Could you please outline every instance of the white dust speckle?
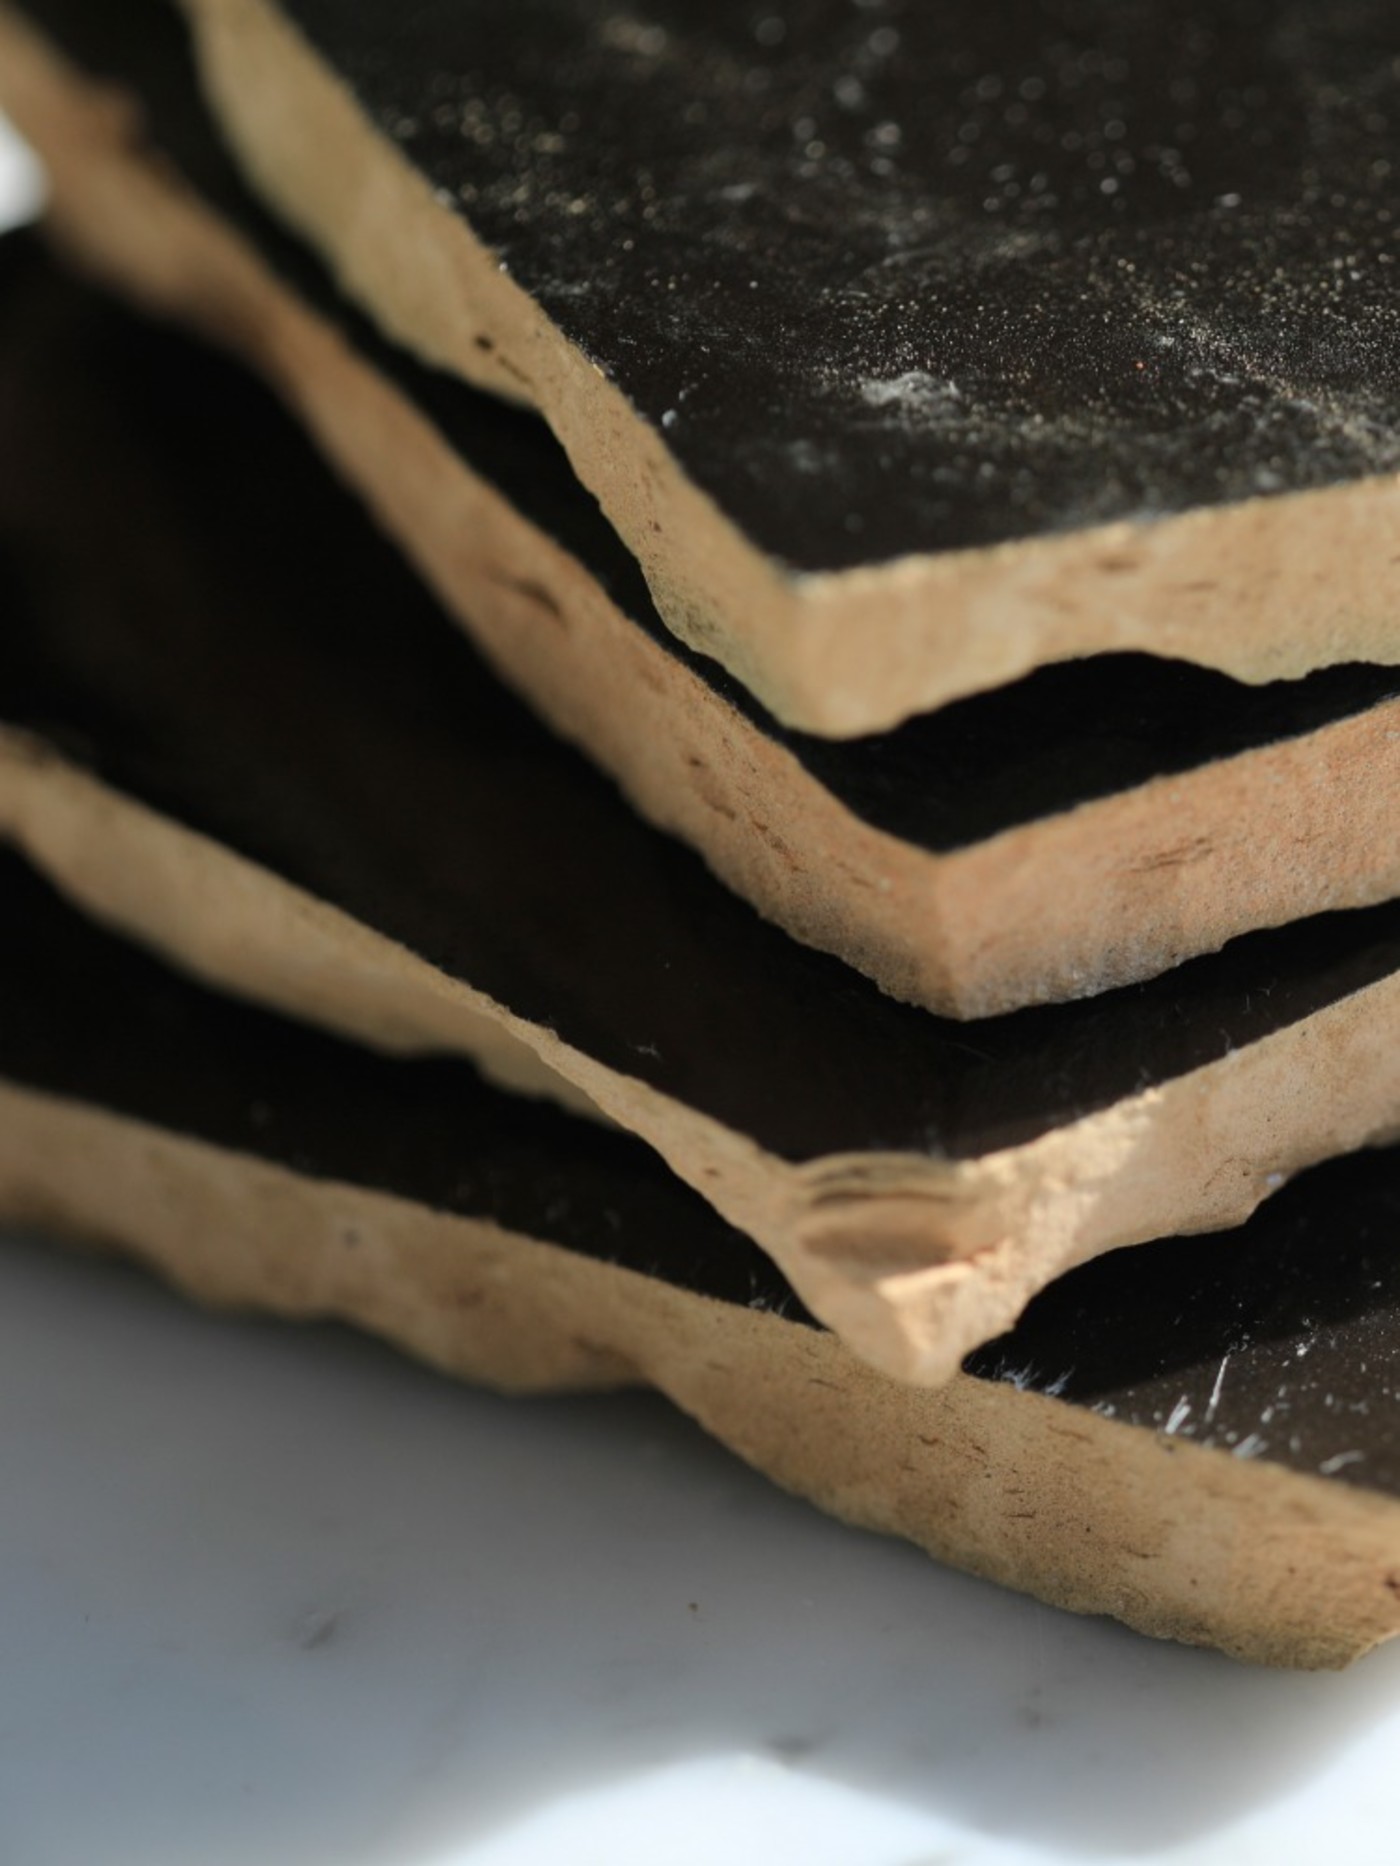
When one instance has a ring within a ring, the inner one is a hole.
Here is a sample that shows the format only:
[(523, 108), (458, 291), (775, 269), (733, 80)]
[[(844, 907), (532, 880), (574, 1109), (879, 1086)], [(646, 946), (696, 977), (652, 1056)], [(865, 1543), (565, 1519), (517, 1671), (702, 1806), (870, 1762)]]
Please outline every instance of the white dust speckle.
[(1337, 1454), (1323, 1461), (1318, 1468), (1320, 1475), (1332, 1476), (1348, 1466), (1364, 1460), (1364, 1453), (1358, 1450), (1354, 1450)]
[(921, 370), (911, 370), (894, 377), (866, 379), (860, 386), (859, 394), (867, 407), (884, 411), (915, 424), (948, 416), (961, 398), (955, 383)]

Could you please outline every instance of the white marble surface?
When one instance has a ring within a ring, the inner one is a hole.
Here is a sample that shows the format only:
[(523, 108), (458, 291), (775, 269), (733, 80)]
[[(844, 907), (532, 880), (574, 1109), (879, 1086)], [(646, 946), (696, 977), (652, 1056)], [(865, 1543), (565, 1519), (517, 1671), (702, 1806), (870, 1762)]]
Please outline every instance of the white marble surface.
[(845, 1529), (770, 1487), (652, 1397), (512, 1402), (453, 1386), (350, 1334), (197, 1315), (137, 1272), (7, 1240), (0, 1256), (0, 1853), (7, 1866), (687, 1866), (725, 1861), (835, 1866), (992, 1866), (1060, 1860), (1391, 1862), (1400, 1854), (1400, 1648), (1340, 1676), (1270, 1675), (1061, 1614), (936, 1567), (911, 1549)]
[[(135, 1272), (0, 1240), (0, 1862), (8, 1866), (785, 1866), (997, 1866), (1067, 1860), (1387, 1866), (1400, 1856), (1400, 1648), (1339, 1677), (1274, 1676), (1138, 1639), (1106, 1623), (1078, 1621), (934, 1567), (913, 1551), (844, 1529), (777, 1493), (649, 1397), (515, 1404), (453, 1387), (348, 1334), (212, 1320), (189, 1310)], [(33, 211), (40, 181), (0, 128), (0, 227)]]
[(33, 217), (39, 210), (43, 196), (44, 184), (40, 167), (28, 150), (15, 134), (4, 117), (0, 115), (0, 233)]

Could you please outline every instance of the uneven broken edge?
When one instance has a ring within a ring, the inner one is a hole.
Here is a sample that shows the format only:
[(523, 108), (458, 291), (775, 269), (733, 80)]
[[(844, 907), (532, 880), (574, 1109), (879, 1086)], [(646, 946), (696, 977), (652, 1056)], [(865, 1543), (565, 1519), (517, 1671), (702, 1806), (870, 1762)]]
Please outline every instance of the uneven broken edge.
[(1400, 1132), (1400, 1065), (1389, 1028), (1400, 1007), (1400, 981), (1391, 978), (1226, 1058), (1027, 1143), (962, 1163), (898, 1154), (848, 1154), (795, 1166), (699, 1111), (603, 1064), (299, 889), (98, 784), (30, 738), (0, 734), (0, 832), (85, 908), (214, 984), (395, 1050), (466, 1053), (503, 1084), (601, 1111), (647, 1141), (726, 1218), (758, 1239), (809, 1307), (873, 1363), (899, 1378), (932, 1384), (949, 1377), (965, 1352), (1011, 1325), (1034, 1293), (1077, 1262), (1147, 1236), (1235, 1225), (1302, 1166)]
[[(8, 1220), (138, 1258), (206, 1305), (262, 1309), (285, 1318), (341, 1317), (382, 1335), (445, 1372), (519, 1393), (652, 1384), (739, 1455), (781, 1485), (855, 1525), (905, 1537), (938, 1558), (1074, 1611), (1112, 1614), (1144, 1633), (1218, 1647), (1250, 1662), (1303, 1667), (1343, 1666), (1397, 1630), (1394, 1504), (1083, 1414), (1067, 1417), (1062, 1402), (961, 1375), (937, 1392), (901, 1387), (861, 1363), (835, 1338), (750, 1309), (724, 1308), (653, 1279), (379, 1194), (298, 1175), (103, 1113), (0, 1087), (0, 1207)], [(343, 1246), (347, 1229), (371, 1244), (359, 1258)]]
[(505, 273), (458, 213), (363, 114), (353, 95), (269, 0), (187, 0), (211, 96), (248, 170), (269, 200), (316, 243), (348, 286), (395, 338), (436, 364), (541, 409), (643, 567), (662, 614), (683, 640), (720, 660), (784, 722), (837, 736), (880, 730), (959, 695), (1011, 681), (1043, 663), (1108, 650), (1138, 650), (1200, 662), (1251, 682), (1295, 677), (1323, 664), (1399, 660), (1400, 569), (1388, 544), (1400, 499), (1393, 476), (1205, 508), (1149, 524), (1120, 522), (1068, 534), (795, 579), (754, 549), (677, 466), (662, 438)]
[[(1395, 701), (1377, 705), (1295, 737), (1012, 828), (968, 847), (937, 855), (863, 822), (782, 748), (628, 619), (580, 562), (519, 515), (469, 468), (412, 402), (159, 161), (106, 89), (88, 85), (0, 7), (0, 94), (44, 155), (51, 177), (50, 226), (67, 251), (145, 305), (231, 343), (294, 402), (324, 448), (507, 677), (530, 695), (556, 728), (594, 753), (652, 819), (701, 848), (723, 878), (796, 936), (847, 959), (897, 996), (958, 1017), (989, 1016), (1028, 1002), (1091, 994), (1162, 970), (1251, 928), (1400, 892), (1400, 853), (1387, 833), (1400, 775)], [(52, 8), (61, 35), (69, 16)]]
[[(1302, 1666), (1342, 1665), (1400, 1628), (1394, 1499), (1382, 1491), (1192, 1444), (1013, 1384), (991, 1366), (933, 1393), (900, 1386), (859, 1363), (838, 1339), (782, 1314), (785, 1297), (737, 1239), (623, 1138), (487, 1091), (459, 1065), (381, 1063), (195, 990), (61, 910), (10, 864), (6, 881), (32, 912), (18, 942), (38, 944), (52, 980), (20, 962), (5, 969), (41, 997), (65, 976), (81, 980), (72, 1025), (44, 1036), (45, 1013), (25, 1004), (26, 1037), (6, 1042), (0, 1091), (0, 1214), (7, 1220), (141, 1259), (203, 1302), (301, 1318), (337, 1316), (374, 1330), (444, 1371), (518, 1393), (651, 1383), (762, 1472), (848, 1521), (908, 1538), (940, 1558), (1076, 1611), (1111, 1613), (1147, 1633), (1214, 1645), (1249, 1661)], [(329, 1163), (346, 1149), (341, 1102), (367, 1135), (351, 1181)], [(462, 1185), (440, 1162), (463, 1112)], [(1349, 1225), (1345, 1177), (1337, 1184), (1336, 1225)], [(325, 1111), (313, 1096), (318, 1079), (336, 1083)], [(152, 1018), (150, 1048), (124, 1025)], [(646, 1264), (647, 1228), (658, 1227), (656, 1266)], [(1003, 1347), (1018, 1366), (1029, 1351), (1015, 1336)], [(1057, 1339), (1052, 1319), (1028, 1349)], [(87, 1042), (94, 1018), (108, 1042)], [(618, 1206), (605, 1223), (593, 1203)]]
[[(139, 327), (48, 275), (44, 329), (57, 344), (99, 323), (112, 345), (58, 374), (9, 369), (6, 510), (30, 561), (32, 619), (15, 584), (11, 694), (136, 791), (125, 796), (23, 735), (7, 737), (0, 798), (5, 832), (94, 911), (162, 946), (206, 976), (400, 1046), (477, 1048), (484, 1036), (547, 1087), (551, 1070), (647, 1141), (777, 1257), (806, 1302), (875, 1360), (921, 1380), (948, 1374), (965, 1348), (1005, 1327), (1034, 1289), (1075, 1261), (1122, 1242), (1238, 1221), (1290, 1171), (1394, 1128), (1400, 1093), (1389, 1022), (1400, 991), (1391, 908), (1267, 934), (1105, 1004), (1038, 1012), (978, 1031), (978, 1047), (764, 928), (678, 849), (652, 836), (482, 674), (387, 548), (358, 525), (346, 540), (338, 598), (297, 626), (309, 592), (326, 597), (324, 556), (260, 577), (252, 539), (283, 535), (288, 509), (341, 533), (345, 503), (295, 433), (227, 365)], [(473, 825), (511, 821), (531, 843), (535, 870), (560, 871), (553, 895), (516, 903), (509, 946), (535, 938), (520, 968), (490, 935), (465, 971), (460, 950), (519, 865), (514, 831), (504, 869), (472, 841)], [(169, 455), (183, 420), (201, 448), (208, 405), (192, 385), (221, 371), (246, 444), (199, 476)], [(575, 912), (571, 888), (594, 887), (606, 857), (607, 900), (641, 886), (627, 919)], [(267, 419), (305, 476), (279, 479), (252, 439)], [(466, 838), (420, 849), (446, 787)], [(144, 351), (187, 385), (165, 401), (138, 357)], [(94, 653), (86, 673), (55, 673), (85, 640)], [(462, 764), (468, 715), (485, 764)], [(143, 411), (139, 434), (114, 402), (120, 391)], [(115, 708), (81, 689), (116, 678)], [(340, 655), (359, 599), (358, 654)], [(557, 928), (574, 926), (559, 977)], [(677, 996), (673, 960), (693, 987)]]

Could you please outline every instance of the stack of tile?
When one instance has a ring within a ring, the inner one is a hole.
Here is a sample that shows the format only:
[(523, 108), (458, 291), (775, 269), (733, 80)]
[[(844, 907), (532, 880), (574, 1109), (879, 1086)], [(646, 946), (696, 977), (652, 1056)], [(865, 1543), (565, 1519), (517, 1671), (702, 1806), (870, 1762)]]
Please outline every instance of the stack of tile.
[(643, 17), (569, 0), (185, 0), (183, 19), (161, 0), (9, 0), (0, 10), (0, 98), (49, 169), (48, 242), (89, 284), (11, 240), (0, 301), (0, 570), (7, 600), (0, 763), (7, 989), (0, 1026), (0, 1201), (6, 1214), (142, 1255), (204, 1299), (355, 1318), (452, 1371), (514, 1389), (653, 1382), (781, 1483), (983, 1573), (1146, 1629), (1288, 1664), (1340, 1663), (1399, 1628), (1400, 1161), (1362, 1147), (1400, 1131), (1399, 607), (1400, 313), (1385, 176), (1400, 144), (1382, 6), (1302, 0), (1260, 26), (1254, 6), (1022, 9), (1010, 36), (993, 9), (659, 4)]

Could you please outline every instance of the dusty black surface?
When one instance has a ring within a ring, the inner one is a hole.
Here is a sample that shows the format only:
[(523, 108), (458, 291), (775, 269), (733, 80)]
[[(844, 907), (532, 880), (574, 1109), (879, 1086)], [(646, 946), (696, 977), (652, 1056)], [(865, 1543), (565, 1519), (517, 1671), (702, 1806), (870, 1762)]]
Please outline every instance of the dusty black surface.
[(407, 353), (385, 343), (340, 294), (306, 248), (286, 234), (243, 185), (199, 94), (185, 32), (169, 0), (131, 0), (116, 14), (105, 0), (28, 0), (28, 10), (77, 63), (130, 85), (145, 101), (149, 134), (212, 206), (251, 240), (276, 272), (333, 322), (428, 416), (475, 471), (496, 485), (521, 512), (580, 559), (634, 621), (734, 705), (756, 729), (786, 745), (833, 794), (872, 825), (932, 850), (948, 850), (1141, 783), (1321, 727), (1400, 692), (1397, 670), (1355, 667), (1324, 670), (1304, 680), (1254, 690), (1205, 669), (1138, 656), (1104, 657), (1045, 668), (999, 693), (972, 697), (863, 742), (835, 742), (783, 730), (717, 663), (686, 651), (658, 618), (637, 567), (578, 480), (542, 422), (414, 363)]
[(1400, 903), (1251, 936), (1152, 983), (1083, 1002), (962, 1026), (895, 1003), (838, 962), (790, 942), (712, 880), (697, 858), (640, 822), (586, 762), (551, 737), (492, 678), (267, 392), (210, 351), (143, 324), (42, 265), (24, 241), (0, 254), (0, 544), (7, 573), (0, 647), (0, 711), (56, 740), (118, 787), (339, 906), (576, 1047), (796, 1159), (876, 1147), (967, 1157), (1029, 1138), (1251, 1042), (1400, 967)]
[[(0, 859), (0, 1076), (321, 1177), (369, 1187), (555, 1243), (704, 1294), (811, 1321), (767, 1258), (673, 1178), (640, 1142), (489, 1087), (458, 1060), (390, 1061), (204, 990), (79, 917), (12, 855)], [(1152, 1244), (1096, 1260), (1039, 1296), (1017, 1329), (969, 1358), (968, 1372), (1045, 1392), (1135, 1423), (1396, 1495), (1400, 1477), (1400, 1157), (1386, 1150), (1331, 1164), (1294, 1182), (1239, 1232)]]
[(1400, 467), (1400, 294), (1393, 214), (1400, 157), (1400, 73), (1391, 0), (840, 0), (660, 0), (636, 10), (583, 0), (284, 0), (280, 3), (382, 128), (557, 322), (659, 428), (682, 466), (761, 549), (802, 570), (831, 569), (1347, 480)]

